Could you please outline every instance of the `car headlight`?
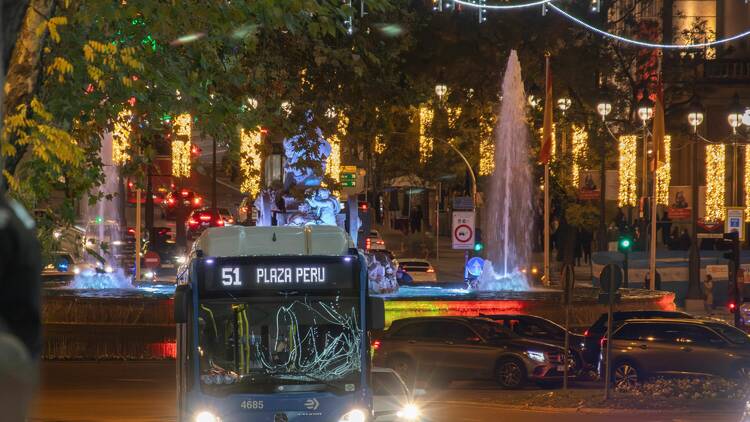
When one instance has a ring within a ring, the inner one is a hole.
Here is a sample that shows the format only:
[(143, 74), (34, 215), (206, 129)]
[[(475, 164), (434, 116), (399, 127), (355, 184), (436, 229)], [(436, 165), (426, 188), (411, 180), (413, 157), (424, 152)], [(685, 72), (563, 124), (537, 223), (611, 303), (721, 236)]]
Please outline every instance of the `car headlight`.
[(414, 421), (418, 419), (421, 415), (421, 411), (417, 405), (413, 404), (408, 404), (397, 412), (397, 417), (409, 421)]
[(73, 269), (73, 273), (77, 275), (78, 273), (79, 275), (81, 271), (79, 267), (78, 266), (74, 266)]
[(195, 415), (194, 421), (197, 422), (220, 422), (221, 420), (220, 418), (216, 416), (212, 413), (208, 411), (201, 411)]
[(546, 359), (545, 354), (542, 352), (530, 350), (526, 352), (526, 355), (531, 359), (538, 362), (544, 362)]
[(366, 415), (364, 411), (360, 409), (355, 408), (343, 415), (339, 420), (339, 422), (366, 422)]

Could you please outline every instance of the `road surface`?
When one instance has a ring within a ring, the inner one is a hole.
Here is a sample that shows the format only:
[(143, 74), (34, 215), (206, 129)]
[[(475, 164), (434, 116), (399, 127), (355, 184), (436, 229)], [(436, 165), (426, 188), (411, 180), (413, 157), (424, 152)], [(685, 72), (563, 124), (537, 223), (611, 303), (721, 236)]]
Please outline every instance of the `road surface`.
[[(31, 421), (60, 422), (126, 421), (149, 422), (176, 420), (174, 380), (174, 361), (158, 362), (43, 362), (41, 373), (41, 386), (39, 396), (33, 406)], [(596, 422), (605, 420), (609, 422), (676, 422), (736, 422), (740, 419), (735, 416), (719, 415), (673, 415), (644, 415), (620, 414), (610, 415), (517, 410), (513, 410), (476, 402), (476, 397), (494, 394), (502, 395), (510, 393), (483, 386), (473, 389), (470, 385), (452, 389), (428, 392), (425, 420), (437, 422), (473, 421), (534, 422)]]

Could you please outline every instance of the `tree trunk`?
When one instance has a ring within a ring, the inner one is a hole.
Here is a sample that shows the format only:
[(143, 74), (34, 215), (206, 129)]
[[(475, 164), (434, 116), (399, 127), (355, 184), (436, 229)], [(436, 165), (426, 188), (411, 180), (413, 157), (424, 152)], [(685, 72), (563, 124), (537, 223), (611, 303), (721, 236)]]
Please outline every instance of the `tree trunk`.
[[(3, 104), (5, 112), (12, 114), (19, 105), (28, 104), (39, 88), (42, 62), (42, 53), (48, 31), (43, 31), (41, 35), (37, 35), (37, 30), (53, 13), (55, 5), (55, 0), (31, 0), (24, 16), (22, 25), (17, 37), (16, 44), (11, 56), (5, 81), (8, 88)], [(4, 168), (11, 174), (15, 173), (16, 168), (27, 148), (17, 145), (17, 151), (15, 155), (7, 158)], [(15, 139), (10, 139), (9, 143), (14, 143)], [(2, 177), (3, 185), (6, 181)]]

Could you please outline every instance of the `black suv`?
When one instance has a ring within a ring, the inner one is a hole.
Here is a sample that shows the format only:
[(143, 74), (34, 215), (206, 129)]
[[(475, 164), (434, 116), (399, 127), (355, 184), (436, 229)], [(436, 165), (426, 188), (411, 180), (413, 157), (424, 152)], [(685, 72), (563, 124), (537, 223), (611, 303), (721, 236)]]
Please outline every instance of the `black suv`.
[[(736, 328), (721, 322), (692, 319), (631, 319), (623, 323), (612, 335), (612, 348), (611, 373), (614, 384), (631, 385), (652, 375), (664, 375), (687, 374), (712, 375), (730, 378), (746, 378), (750, 373), (750, 335)], [(604, 369), (600, 363), (600, 376)]]
[[(587, 365), (596, 368), (598, 364), (601, 345), (605, 339), (607, 332), (607, 314), (603, 313), (593, 325), (584, 332), (584, 337), (583, 344), (581, 349), (583, 358)], [(694, 319), (691, 315), (683, 312), (675, 311), (655, 311), (648, 310), (644, 311), (619, 311), (613, 313), (613, 329), (617, 328), (626, 320), (635, 318), (640, 319), (667, 318)]]
[[(392, 368), (411, 383), (417, 378), (429, 377), (447, 381), (461, 379), (495, 379), (502, 388), (519, 388), (529, 380), (540, 384), (557, 383), (563, 379), (563, 348), (553, 345), (520, 337), (505, 329), (501, 324), (485, 318), (453, 317), (420, 317), (396, 320), (383, 336), (373, 342), (374, 355), (374, 365)], [(569, 368), (572, 376), (575, 368)]]

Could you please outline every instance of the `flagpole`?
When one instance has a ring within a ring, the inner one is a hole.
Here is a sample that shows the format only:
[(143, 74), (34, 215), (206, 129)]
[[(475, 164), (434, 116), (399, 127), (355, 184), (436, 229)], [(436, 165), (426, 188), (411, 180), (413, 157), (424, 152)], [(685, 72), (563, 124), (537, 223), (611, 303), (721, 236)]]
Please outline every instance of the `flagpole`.
[[(544, 278), (544, 284), (548, 287), (551, 283), (550, 260), (550, 191), (551, 189), (549, 181), (549, 158), (545, 161), (544, 170), (544, 260), (543, 264)], [(549, 93), (550, 85), (550, 55), (548, 51), (545, 55), (545, 101)], [(545, 108), (550, 106), (550, 104), (545, 104)], [(546, 109), (545, 113), (549, 112)]]

